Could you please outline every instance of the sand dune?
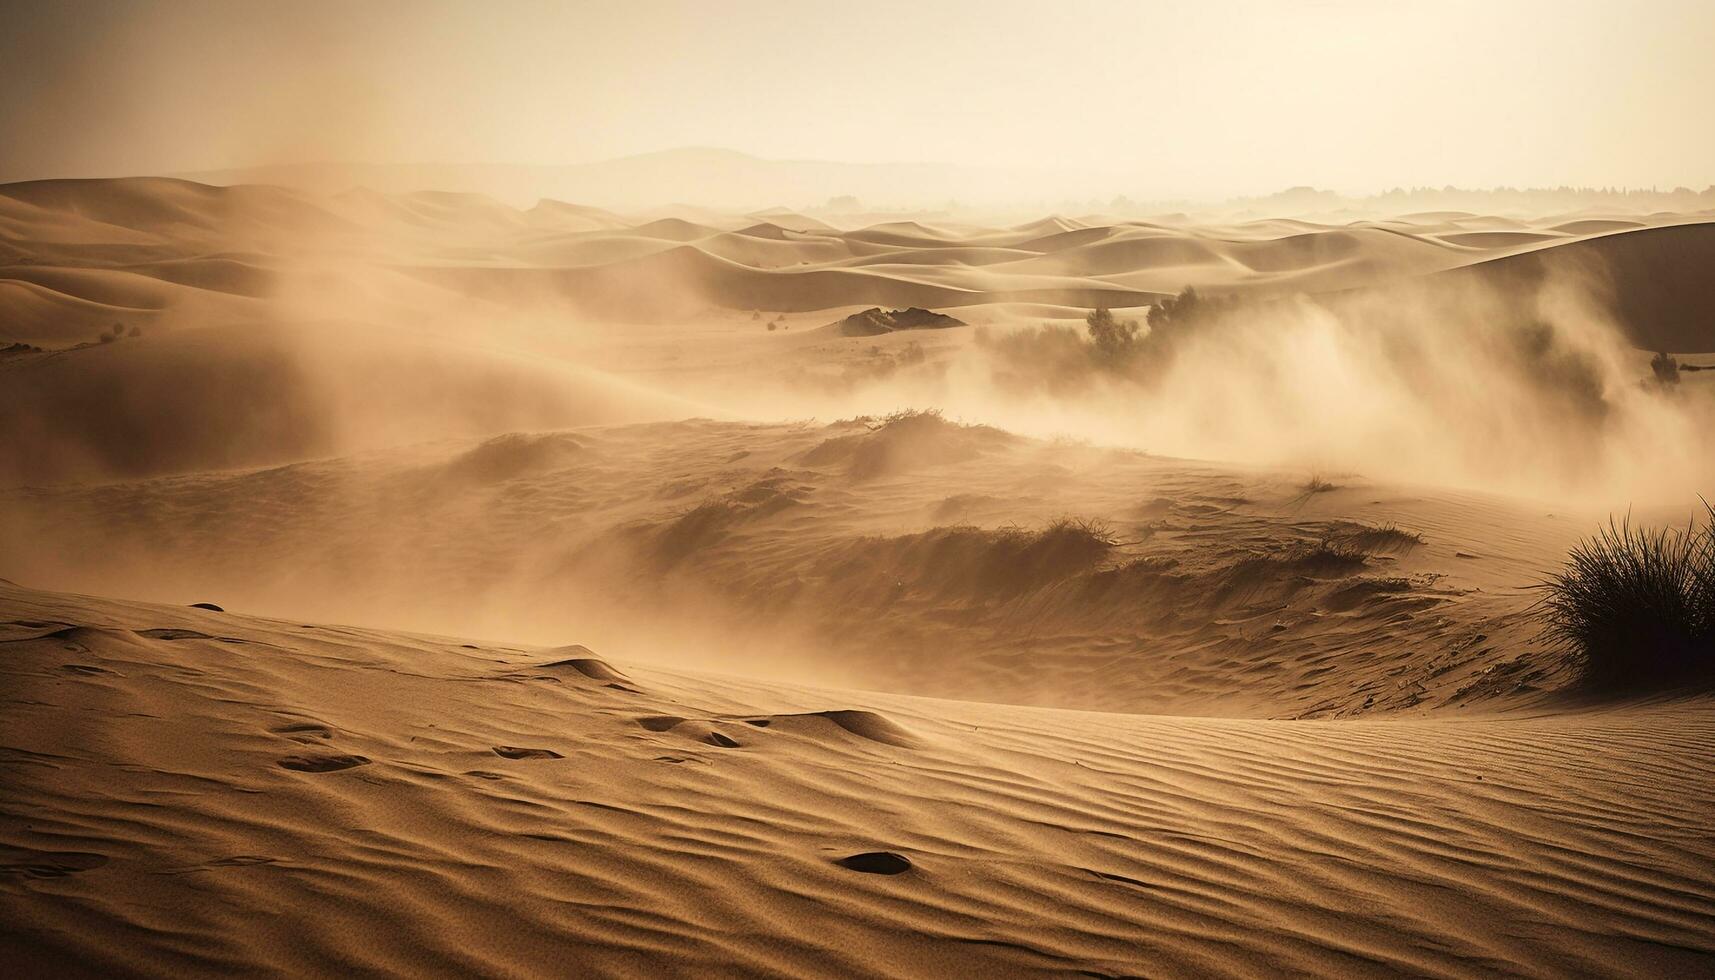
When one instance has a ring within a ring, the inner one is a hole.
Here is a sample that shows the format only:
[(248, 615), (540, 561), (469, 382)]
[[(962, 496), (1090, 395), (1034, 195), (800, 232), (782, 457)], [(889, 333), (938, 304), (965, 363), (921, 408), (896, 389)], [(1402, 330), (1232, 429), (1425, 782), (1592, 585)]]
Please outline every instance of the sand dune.
[(1715, 802), (1706, 702), (1515, 717), (1327, 722), (1245, 721), (1057, 712), (756, 683), (678, 672), (535, 650), (35, 592), (5, 584), (0, 593), (11, 709), (0, 720), (8, 806), (29, 819), (4, 825), (0, 945), (20, 968), (75, 975), (115, 971), (517, 973), (563, 970), (569, 948), (585, 974), (1192, 975), (1212, 973), (1695, 975), (1715, 956), (1707, 814)]
[[(1625, 498), (1641, 525), (1683, 523), (1689, 488), (1706, 484), (1714, 375), (1683, 354), (1715, 350), (1714, 229), (1694, 215), (1472, 214), (993, 219), (666, 207), (625, 214), (548, 199), (524, 209), (472, 193), (289, 190), (150, 179), (0, 185), (0, 723), (0, 959), (29, 974), (540, 974), (731, 976), (1698, 975), (1715, 962), (1710, 694), (1669, 689), (1632, 701), (1590, 684), (1578, 655), (1542, 636), (1538, 584)], [(1682, 354), (1683, 378), (1647, 351)]]
[[(1537, 582), (1589, 522), (1498, 499), (1370, 484), (1307, 493), (1302, 472), (1257, 472), (1037, 441), (920, 417), (874, 429), (854, 423), (812, 427), (686, 422), (449, 442), (269, 468), (92, 487), (16, 490), (0, 494), (0, 533), (16, 545), (0, 574), (65, 589), (167, 598), (215, 593), (244, 608), (548, 639), (574, 627), (604, 649), (742, 672), (772, 671), (869, 688), (1040, 705), (1272, 717), (1341, 716), (1432, 707), (1528, 706), (1567, 688), (1576, 674), (1566, 657), (1543, 646), (1530, 614)], [(697, 652), (657, 613), (663, 608), (698, 609)], [(1069, 515), (1095, 524), (1096, 533), (1057, 523)]]
[[(138, 286), (109, 282), (118, 273), (252, 297), (268, 291), (273, 270), (310, 253), (334, 250), (375, 256), (424, 278), (486, 299), (520, 297), (534, 305), (550, 299), (587, 314), (635, 320), (675, 320), (715, 309), (793, 312), (876, 305), (941, 307), (1009, 303), (1131, 307), (1190, 286), (1273, 294), (1343, 290), (1391, 279), (1429, 274), (1548, 248), (1607, 265), (1624, 295), (1667, 276), (1696, 279), (1704, 230), (1689, 226), (1634, 240), (1629, 235), (1681, 219), (1668, 215), (1624, 219), (1545, 216), (1539, 224), (1452, 211), (1338, 226), (1284, 218), (1208, 226), (1138, 222), (1095, 224), (1056, 216), (996, 229), (901, 219), (846, 231), (786, 210), (733, 217), (684, 208), (629, 220), (609, 212), (548, 201), (524, 211), (476, 194), (350, 192), (329, 198), (262, 186), (217, 187), (154, 178), (105, 181), (43, 181), (0, 188), (0, 220), (10, 221), (16, 258), (0, 271), (7, 281), (45, 286), (75, 300), (158, 310), (164, 301)], [(1644, 300), (1627, 299), (1621, 313), (1651, 321), (1636, 334), (1641, 342), (1704, 349), (1690, 322), (1708, 309), (1707, 298), (1685, 287), (1655, 305), (1683, 311), (1671, 325)], [(8, 309), (0, 310), (0, 337), (45, 338), (40, 315)], [(128, 262), (111, 250), (133, 248)], [(116, 269), (92, 279), (90, 269)]]
[(36, 484), (248, 466), (324, 456), (358, 447), (414, 442), (429, 438), (680, 416), (695, 413), (697, 406), (569, 365), (533, 361), (490, 349), (348, 330), (328, 325), (288, 330), (250, 326), (199, 329), (0, 361), (0, 485)]
[(1715, 352), (1715, 280), (1706, 273), (1715, 261), (1715, 229), (1706, 223), (1620, 231), (1490, 260), (1456, 274), (1456, 278), (1476, 278), (1493, 287), (1519, 290), (1555, 271), (1570, 270), (1594, 277), (1600, 285), (1596, 291), (1639, 346), (1649, 349), (1693, 353)]

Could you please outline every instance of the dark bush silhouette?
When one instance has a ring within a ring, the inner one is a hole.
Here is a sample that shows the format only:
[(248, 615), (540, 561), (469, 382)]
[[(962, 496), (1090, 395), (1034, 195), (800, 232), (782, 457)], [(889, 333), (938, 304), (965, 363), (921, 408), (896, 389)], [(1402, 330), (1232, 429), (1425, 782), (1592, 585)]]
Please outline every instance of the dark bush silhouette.
[(1663, 385), (1671, 385), (1680, 383), (1680, 366), (1673, 356), (1665, 352), (1659, 352), (1651, 359), (1651, 367), (1657, 382)]
[(998, 332), (979, 327), (975, 337), (978, 346), (992, 353), (996, 380), (1019, 389), (1042, 388), (1056, 392), (1080, 389), (1097, 376), (1092, 369), (1112, 372), (1132, 381), (1147, 384), (1166, 374), (1184, 340), (1199, 329), (1216, 326), (1215, 320), (1240, 308), (1236, 298), (1207, 297), (1188, 287), (1176, 296), (1168, 297), (1148, 309), (1147, 331), (1135, 320), (1119, 320), (1109, 309), (1097, 308), (1086, 315), (1084, 333), (1066, 325), (1045, 324), (1033, 329)]
[(1138, 346), (1139, 324), (1133, 320), (1117, 320), (1109, 309), (1098, 307), (1086, 316), (1086, 325), (1092, 345), (1094, 356), (1099, 364), (1110, 367), (1121, 367), (1130, 361)]
[(1652, 529), (1634, 528), (1628, 519), (1609, 525), (1571, 549), (1565, 569), (1544, 584), (1543, 611), (1549, 637), (1584, 657), (1583, 678), (1593, 689), (1608, 693), (1627, 693), (1715, 680), (1715, 509), (1705, 502), (1705, 521), (1701, 527)]
[(1181, 292), (1150, 307), (1147, 322), (1150, 328), (1147, 338), (1151, 356), (1157, 359), (1169, 358), (1180, 343), (1190, 334), (1238, 308), (1241, 304), (1240, 298), (1232, 296), (1210, 296), (1200, 293), (1193, 287), (1186, 287)]

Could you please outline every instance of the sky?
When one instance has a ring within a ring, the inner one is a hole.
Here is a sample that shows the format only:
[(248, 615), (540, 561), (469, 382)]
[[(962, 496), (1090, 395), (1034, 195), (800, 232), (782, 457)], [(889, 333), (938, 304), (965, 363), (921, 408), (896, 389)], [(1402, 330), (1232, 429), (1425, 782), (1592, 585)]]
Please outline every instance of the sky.
[(1256, 194), (1304, 184), (1361, 194), (1399, 186), (1706, 186), (1714, 182), (1715, 4), (1705, 0), (1414, 2), (1202, 0), (1195, 2), (759, 2), (329, 2), (0, 0), (0, 180), (180, 172), (308, 161), (575, 163), (686, 146), (725, 147), (768, 158), (939, 163), (1123, 174), (1134, 197)]

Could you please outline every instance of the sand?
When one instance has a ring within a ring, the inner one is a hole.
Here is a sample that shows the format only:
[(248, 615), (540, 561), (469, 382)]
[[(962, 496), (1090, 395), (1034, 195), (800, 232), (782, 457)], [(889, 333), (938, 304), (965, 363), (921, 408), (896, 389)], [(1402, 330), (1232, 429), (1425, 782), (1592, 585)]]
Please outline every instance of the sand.
[(774, 975), (1173, 975), (1312, 973), (1326, 975), (1694, 975), (1715, 957), (1715, 852), (1706, 823), (1715, 801), (1708, 702), (1477, 718), (1279, 721), (1067, 712), (782, 685), (604, 661), (584, 650), (530, 649), (31, 591), (8, 585), (0, 593), (9, 705), (0, 727), (7, 762), (3, 947), (12, 963), (59, 973), (186, 972)]
[[(1709, 214), (1424, 214), (1129, 220), (1066, 214), (972, 226), (925, 213), (862, 222), (782, 208), (738, 214), (680, 206), (621, 213), (550, 200), (522, 209), (471, 193), (300, 190), (140, 178), (0, 185), (0, 350), (0, 410), (0, 959), (31, 975), (351, 974), (673, 976), (1697, 975), (1715, 970), (1715, 714), (1706, 690), (1621, 698), (1585, 683), (1578, 656), (1543, 639), (1537, 586), (1610, 513), (1675, 524), (1710, 483), (1715, 371), (1652, 382), (1653, 350), (1697, 365), (1715, 348)], [(1093, 306), (1133, 319), (1189, 286), (1216, 301), (1159, 360), (1101, 361), (1081, 338)], [(915, 307), (939, 327), (846, 336), (847, 317)]]

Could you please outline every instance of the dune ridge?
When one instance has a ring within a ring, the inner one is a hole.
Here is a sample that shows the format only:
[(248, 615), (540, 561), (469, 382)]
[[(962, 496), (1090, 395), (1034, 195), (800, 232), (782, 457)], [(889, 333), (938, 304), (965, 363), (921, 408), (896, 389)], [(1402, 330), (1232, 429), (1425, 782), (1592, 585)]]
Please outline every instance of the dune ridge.
[[(193, 290), (173, 302), (211, 292), (242, 297), (266, 295), (279, 271), (311, 252), (373, 256), (428, 283), (489, 300), (555, 301), (588, 314), (637, 320), (673, 319), (713, 308), (803, 313), (849, 306), (954, 307), (1004, 303), (1041, 303), (1082, 308), (1142, 306), (1191, 285), (1257, 294), (1339, 291), (1394, 277), (1427, 275), (1546, 249), (1599, 257), (1613, 266), (1620, 301), (1644, 344), (1707, 344), (1688, 319), (1709, 308), (1696, 271), (1710, 236), (1698, 216), (1659, 215), (1621, 219), (1547, 215), (1530, 223), (1448, 212), (1334, 224), (1275, 219), (1203, 226), (1053, 217), (1008, 228), (893, 221), (847, 231), (788, 212), (727, 216), (694, 212), (632, 218), (552, 200), (522, 210), (476, 194), (351, 192), (330, 196), (263, 185), (211, 186), (167, 177), (37, 182), (0, 185), (0, 218), (10, 230), (0, 261), (0, 282), (35, 283), (77, 300), (133, 310), (161, 309), (167, 286)], [(44, 332), (16, 313), (0, 308), (0, 337), (27, 341)], [(1667, 283), (1667, 299), (1646, 298)]]
[[(680, 659), (691, 635), (705, 667), (757, 674), (785, 671), (859, 687), (1020, 703), (1117, 710), (1285, 717), (1527, 706), (1564, 689), (1576, 677), (1573, 662), (1537, 641), (1531, 591), (1595, 515), (1551, 514), (1505, 498), (1359, 482), (1310, 493), (1303, 472), (1237, 468), (1028, 439), (920, 414), (822, 426), (692, 421), (460, 440), (270, 467), (96, 485), (0, 490), (0, 535), (17, 544), (0, 573), (61, 588), (155, 597), (220, 595), (250, 608), (546, 639), (574, 626), (607, 647)], [(701, 628), (682, 635), (662, 619), (662, 608), (695, 609)]]

